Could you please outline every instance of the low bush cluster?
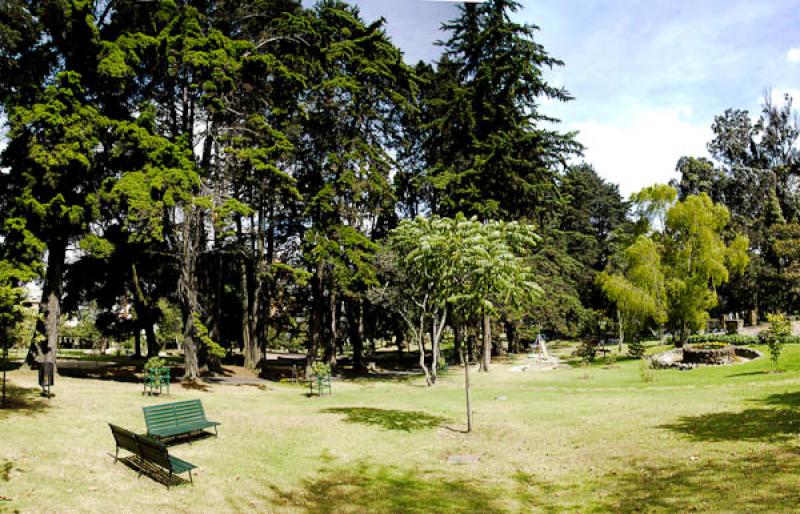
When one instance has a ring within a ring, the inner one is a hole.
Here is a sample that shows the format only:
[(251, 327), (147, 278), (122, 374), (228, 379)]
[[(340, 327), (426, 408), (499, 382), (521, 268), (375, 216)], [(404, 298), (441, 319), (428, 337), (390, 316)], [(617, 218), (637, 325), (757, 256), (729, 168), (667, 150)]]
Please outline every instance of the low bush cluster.
[[(759, 337), (754, 335), (726, 334), (698, 334), (689, 336), (688, 341), (690, 343), (720, 342), (730, 344), (736, 346), (763, 344)], [(800, 344), (800, 336), (787, 336), (780, 339), (785, 344)]]

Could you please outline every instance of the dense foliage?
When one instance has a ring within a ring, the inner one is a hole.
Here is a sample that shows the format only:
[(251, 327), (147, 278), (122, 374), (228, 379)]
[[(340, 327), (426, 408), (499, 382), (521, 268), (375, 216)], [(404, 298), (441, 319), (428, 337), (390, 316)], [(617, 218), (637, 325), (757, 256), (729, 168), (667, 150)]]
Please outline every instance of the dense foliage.
[[(718, 116), (709, 148), (715, 160), (685, 158), (678, 164), (682, 177), (675, 189), (655, 185), (633, 197), (633, 218), (616, 185), (604, 181), (588, 164), (579, 163), (581, 146), (542, 110), (542, 100), (570, 101), (570, 93), (546, 82), (546, 70), (563, 65), (536, 41), (536, 26), (514, 22), (519, 5), (509, 0), (465, 4), (444, 28), (441, 58), (411, 67), (386, 33), (383, 20), (364, 20), (356, 7), (337, 0), (323, 0), (312, 6), (296, 0), (223, 2), (44, 0), (9, 0), (0, 4), (0, 105), (6, 121), (6, 144), (0, 158), (0, 328), (8, 332), (19, 322), (25, 284), (37, 279), (42, 287), (36, 337), (31, 338), (30, 362), (55, 359), (65, 315), (82, 319), (81, 335), (120, 338), (134, 334), (136, 355), (155, 357), (167, 342), (182, 345), (186, 378), (196, 378), (202, 369), (219, 370), (221, 359), (238, 352), (247, 368), (258, 369), (270, 348), (305, 350), (309, 369), (318, 360), (336, 369), (341, 360), (357, 372), (366, 369), (365, 355), (381, 342), (402, 348), (413, 337), (425, 368), (425, 340), (432, 343), (434, 378), (443, 334), (451, 334), (457, 348), (478, 352), (485, 370), (493, 354), (520, 351), (535, 334), (575, 337), (596, 331), (600, 318), (618, 314), (621, 339), (665, 318), (685, 334), (700, 327), (719, 296), (721, 309), (771, 308), (797, 297), (799, 199), (792, 185), (797, 176), (797, 128), (790, 108), (767, 104), (757, 123), (740, 110)], [(745, 278), (731, 283), (727, 272), (745, 266)], [(96, 331), (84, 327), (91, 304)], [(688, 261), (695, 248), (708, 258)]]

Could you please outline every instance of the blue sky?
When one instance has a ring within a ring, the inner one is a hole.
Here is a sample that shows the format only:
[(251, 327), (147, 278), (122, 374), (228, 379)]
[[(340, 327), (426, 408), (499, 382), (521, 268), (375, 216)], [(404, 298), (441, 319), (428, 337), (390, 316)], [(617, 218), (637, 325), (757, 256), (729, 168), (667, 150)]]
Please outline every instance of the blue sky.
[[(538, 39), (551, 54), (565, 61), (565, 66), (549, 73), (550, 81), (566, 87), (577, 99), (567, 104), (544, 102), (542, 110), (561, 119), (563, 129), (580, 130), (579, 140), (587, 146), (585, 157), (606, 178), (619, 184), (626, 195), (654, 182), (664, 182), (676, 176), (674, 167), (680, 155), (704, 155), (713, 117), (729, 107), (744, 108), (756, 113), (765, 88), (771, 87), (774, 98), (790, 91), (800, 104), (800, 7), (796, 0), (675, 0), (668, 2), (624, 0), (524, 0), (516, 20), (540, 25)], [(389, 35), (405, 51), (408, 62), (434, 59), (440, 51), (432, 42), (445, 36), (438, 30), (441, 23), (457, 14), (455, 3), (418, 0), (357, 0), (364, 18), (386, 17)]]

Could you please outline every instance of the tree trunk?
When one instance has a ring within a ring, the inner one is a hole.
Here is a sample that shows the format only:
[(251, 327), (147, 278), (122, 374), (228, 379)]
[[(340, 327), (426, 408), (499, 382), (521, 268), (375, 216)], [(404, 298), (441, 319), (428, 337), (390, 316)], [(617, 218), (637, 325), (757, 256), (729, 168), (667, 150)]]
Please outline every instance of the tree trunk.
[(488, 313), (483, 313), (483, 345), (481, 357), (480, 367), (479, 371), (484, 372), (488, 372), (490, 368), (492, 343), (491, 338), (491, 319)]
[(256, 344), (251, 333), (251, 323), (250, 316), (251, 312), (250, 299), (249, 275), (246, 257), (242, 256), (239, 266), (240, 270), (240, 301), (241, 323), (241, 336), (243, 347), (244, 367), (250, 370), (255, 370), (258, 360), (257, 355)]
[(618, 349), (620, 354), (622, 353), (624, 340), (624, 316), (620, 310), (618, 310), (617, 313), (619, 333), (619, 347)]
[(337, 364), (337, 343), (339, 339), (339, 333), (337, 323), (338, 318), (337, 313), (337, 295), (332, 287), (329, 293), (328, 313), (329, 335), (325, 342), (324, 360), (329, 364), (332, 370)]
[(324, 265), (320, 260), (315, 264), (315, 271), (311, 281), (313, 301), (310, 314), (309, 334), (306, 363), (306, 376), (310, 376), (311, 372), (311, 367), (317, 356), (321, 343), (324, 329), (323, 325), (324, 313), (324, 299), (323, 295)]
[(395, 332), (395, 340), (397, 348), (398, 353), (398, 357), (402, 362), (403, 356), (403, 351), (405, 343), (405, 334), (403, 330), (397, 329)]
[[(472, 431), (473, 423), (473, 418), (471, 406), (471, 395), (470, 372), (470, 362), (468, 357), (464, 365), (465, 381), (465, 393), (467, 416), (467, 431), (468, 433)], [(464, 361), (464, 357), (462, 352), (461, 360)]]
[(467, 342), (466, 346), (467, 352), (467, 362), (470, 362), (474, 360), (475, 351), (477, 347), (477, 336), (475, 328), (467, 330)]
[(160, 350), (160, 346), (158, 343), (155, 332), (154, 324), (150, 319), (144, 326), (147, 348), (147, 358), (153, 357), (158, 355)]
[(505, 323), (506, 334), (508, 346), (509, 353), (517, 354), (521, 352), (519, 341), (517, 335), (517, 329), (516, 322), (508, 320)]
[(181, 261), (181, 272), (178, 287), (183, 317), (183, 333), (184, 375), (185, 380), (193, 381), (199, 377), (198, 350), (196, 336), (195, 318), (198, 314), (198, 308), (196, 278), (196, 268), (198, 233), (199, 229), (193, 207), (189, 206), (184, 208), (183, 235)]
[(142, 357), (141, 348), (141, 328), (137, 322), (136, 328), (134, 330), (134, 357), (138, 359)]
[(363, 360), (363, 335), (362, 330), (363, 326), (362, 321), (362, 303), (358, 300), (350, 300), (347, 305), (348, 325), (349, 337), (353, 352), (353, 367), (355, 372), (363, 372), (365, 368)]
[(430, 374), (425, 362), (425, 357), (424, 340), (425, 336), (424, 319), (425, 318), (424, 314), (420, 315), (418, 331), (417, 333), (419, 352), (419, 364), (424, 373), (427, 385), (430, 386), (433, 384)]
[(464, 352), (463, 335), (461, 325), (457, 320), (454, 320), (452, 327), (454, 335), (454, 350), (457, 361), (459, 364), (463, 365), (465, 361), (464, 358)]
[(55, 365), (58, 346), (58, 323), (61, 313), (61, 299), (63, 291), (63, 278), (66, 250), (66, 240), (55, 239), (48, 244), (48, 252), (47, 267), (45, 275), (45, 281), (42, 292), (41, 306), (42, 316), (37, 323), (37, 332), (43, 336), (43, 342), (37, 343), (35, 337), (29, 349), (27, 360), (28, 364), (32, 365), (36, 362), (51, 362)]
[(684, 321), (682, 321), (681, 324), (679, 347), (681, 347), (685, 346), (688, 340), (688, 332), (687, 323)]

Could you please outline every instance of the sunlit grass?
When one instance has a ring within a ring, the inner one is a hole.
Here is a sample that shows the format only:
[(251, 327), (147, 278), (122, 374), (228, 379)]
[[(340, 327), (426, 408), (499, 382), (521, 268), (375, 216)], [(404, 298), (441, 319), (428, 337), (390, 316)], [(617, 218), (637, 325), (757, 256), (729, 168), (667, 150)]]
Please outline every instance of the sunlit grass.
[[(267, 387), (210, 385), (205, 391), (174, 386), (170, 398), (142, 397), (140, 384), (58, 377), (53, 400), (37, 398), (35, 374), (22, 368), (9, 373), (14, 401), (11, 409), (0, 411), (0, 495), (10, 498), (0, 509), (39, 512), (165, 511), (170, 512), (572, 512), (683, 511), (776, 512), (793, 510), (797, 506), (796, 479), (799, 469), (800, 347), (788, 345), (781, 360), (782, 373), (773, 373), (769, 358), (733, 366), (657, 371), (653, 383), (642, 382), (637, 361), (620, 359), (610, 367), (601, 362), (587, 368), (512, 372), (513, 363), (494, 365), (490, 374), (472, 373), (476, 432), (464, 434), (463, 374), (453, 366), (434, 388), (426, 388), (422, 379), (335, 381), (331, 397), (307, 398), (303, 387), (271, 383)], [(169, 489), (121, 464), (112, 463), (113, 443), (107, 422), (143, 432), (142, 405), (201, 397), (209, 418), (222, 423), (219, 437), (171, 447), (172, 453), (199, 466), (194, 485)], [(476, 464), (448, 465), (448, 456), (477, 457)]]

